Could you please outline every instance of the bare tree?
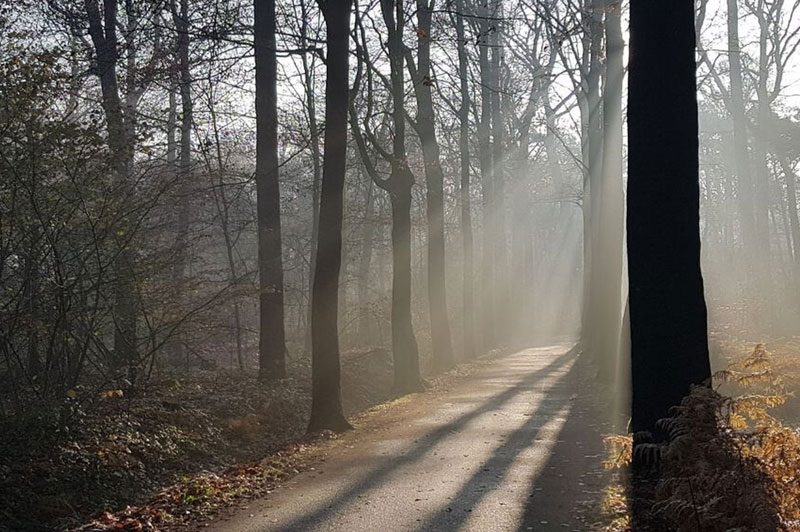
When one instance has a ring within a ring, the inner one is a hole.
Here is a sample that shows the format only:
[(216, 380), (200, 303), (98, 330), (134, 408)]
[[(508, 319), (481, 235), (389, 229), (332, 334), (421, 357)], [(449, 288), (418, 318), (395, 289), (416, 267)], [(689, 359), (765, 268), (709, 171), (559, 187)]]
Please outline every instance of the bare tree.
[(256, 174), (258, 217), (260, 309), (259, 372), (260, 379), (275, 379), (285, 377), (284, 288), (282, 253), (277, 123), (277, 62), (275, 33), (276, 21), (274, 0), (255, 0), (254, 22), (256, 77)]
[(348, 77), (351, 0), (327, 0), (319, 2), (326, 24), (327, 37), (326, 124), (324, 136), (324, 155), (319, 218), (318, 241), (312, 297), (312, 408), (308, 431), (315, 432), (327, 429), (340, 431), (352, 428), (343, 415), (341, 398), (340, 363), (338, 328), (338, 296), (342, 249), (343, 195), (346, 167), (349, 86)]

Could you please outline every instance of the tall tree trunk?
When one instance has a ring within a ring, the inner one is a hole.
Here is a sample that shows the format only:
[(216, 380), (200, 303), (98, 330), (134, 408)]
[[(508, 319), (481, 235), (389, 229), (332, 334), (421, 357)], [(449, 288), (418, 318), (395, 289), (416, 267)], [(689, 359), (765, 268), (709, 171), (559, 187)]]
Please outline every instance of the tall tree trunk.
[(469, 114), (470, 98), (468, 80), (468, 60), (466, 52), (466, 41), (463, 16), (464, 8), (464, 0), (456, 0), (456, 25), (458, 62), (460, 86), (459, 131), (460, 178), (461, 226), (463, 245), (463, 278), (462, 282), (463, 302), (463, 349), (464, 357), (468, 360), (474, 358), (476, 354), (474, 328), (475, 324), (474, 311), (474, 248), (473, 239), (471, 203), (469, 127)]
[(449, 369), (455, 364), (447, 309), (446, 284), (443, 173), (440, 157), (440, 148), (436, 137), (435, 120), (431, 90), (434, 83), (432, 78), (430, 54), (433, 0), (417, 0), (418, 34), (417, 63), (415, 70), (410, 57), (407, 64), (411, 73), (417, 104), (417, 116), (416, 129), (420, 139), (423, 154), (426, 182), (426, 187), (428, 238), (428, 274), (427, 279), (433, 355), (434, 364), (440, 369)]
[(282, 258), (277, 121), (277, 68), (275, 26), (275, 0), (255, 0), (254, 22), (256, 81), (256, 167), (260, 308), (259, 379), (277, 379), (285, 377), (284, 288)]
[[(316, 115), (316, 93), (315, 89), (313, 67), (309, 64), (307, 54), (301, 54), (303, 69), (306, 102), (309, 124), (313, 175), (312, 180), (312, 224), (310, 268), (309, 275), (309, 294), (313, 289), (313, 284), (318, 235), (319, 217), (320, 186), (321, 176), (319, 137), (319, 130)], [(306, 48), (307, 44), (308, 18), (306, 4), (304, 0), (301, 4), (301, 48)], [(304, 351), (310, 354), (311, 346), (311, 307), (309, 298), (307, 321), (308, 325), (305, 337)]]
[[(175, 0), (171, 0), (170, 5), (174, 24), (178, 35), (177, 44), (179, 79), (179, 88), (182, 112), (180, 129), (181, 133), (179, 167), (176, 242), (175, 246), (176, 256), (173, 272), (174, 303), (179, 315), (184, 313), (186, 290), (186, 268), (188, 260), (188, 246), (191, 176), (192, 169), (191, 146), (191, 137), (193, 114), (193, 102), (191, 94), (191, 86), (192, 82), (189, 59), (189, 25), (188, 0), (180, 0), (180, 5), (176, 6)], [(184, 356), (184, 336), (179, 333), (173, 344), (175, 360), (182, 360)]]
[(599, 360), (600, 379), (608, 383), (614, 382), (619, 354), (619, 341), (623, 315), (622, 297), (624, 213), (622, 172), (622, 86), (624, 73), (623, 58), (624, 44), (621, 27), (621, 6), (618, 1), (609, 0), (605, 11), (606, 71), (606, 81), (603, 99), (603, 117), (602, 180), (594, 192), (597, 196), (597, 242), (595, 258), (592, 267), (596, 274), (593, 280), (598, 285), (594, 287), (594, 295), (597, 299), (596, 327), (593, 348)]
[(390, 75), (393, 106), (392, 111), (392, 120), (394, 128), (392, 167), (388, 185), (392, 212), (393, 281), (392, 286), (392, 342), (394, 361), (395, 388), (398, 393), (408, 393), (418, 391), (423, 388), (419, 371), (418, 348), (412, 325), (411, 304), (411, 190), (415, 180), (407, 162), (405, 142), (404, 69), (404, 53), (403, 34), (405, 13), (402, 0), (381, 0), (381, 8), (388, 32), (388, 44), (390, 60)]
[(588, 73), (586, 83), (586, 98), (588, 118), (586, 126), (584, 143), (586, 144), (584, 164), (587, 172), (584, 182), (583, 212), (584, 222), (584, 280), (581, 340), (583, 348), (594, 354), (594, 337), (598, 327), (597, 318), (602, 311), (598, 306), (596, 291), (603, 282), (594, 266), (598, 249), (598, 240), (597, 235), (600, 191), (602, 184), (603, 130), (602, 98), (600, 91), (603, 67), (602, 62), (603, 27), (602, 14), (602, 3), (588, 0), (586, 5), (589, 26), (588, 41), (590, 48), (589, 55)]
[(753, 267), (757, 258), (755, 238), (753, 203), (753, 195), (754, 189), (748, 153), (747, 128), (747, 122), (744, 98), (739, 30), (738, 0), (727, 0), (727, 30), (730, 85), (730, 108), (733, 124), (733, 132), (734, 154), (737, 183), (737, 196), (742, 236), (747, 262), (748, 270)]
[(491, 109), (492, 161), (492, 235), (492, 252), (494, 256), (493, 286), (496, 344), (504, 343), (509, 333), (508, 325), (510, 320), (508, 313), (509, 291), (509, 281), (508, 258), (505, 217), (505, 171), (506, 167), (504, 143), (504, 127), (501, 97), (502, 89), (501, 73), (502, 63), (502, 46), (501, 31), (502, 5), (500, 1), (496, 0), (493, 14), (496, 19), (490, 41), (491, 56), (490, 60), (491, 88), (490, 104)]
[[(490, 27), (487, 19), (481, 19), (479, 27), (481, 33), (479, 37), (479, 60), (481, 91), (481, 105), (477, 131), (479, 150), (479, 164), (481, 176), (482, 208), (482, 276), (481, 296), (483, 340), (483, 350), (489, 350), (496, 346), (494, 295), (494, 218), (493, 207), (494, 201), (491, 132), (491, 68), (489, 58), (489, 35)], [(488, 15), (488, 11), (484, 9), (484, 14)]]
[(312, 295), (312, 405), (308, 431), (315, 432), (327, 429), (340, 431), (352, 428), (343, 415), (341, 395), (340, 360), (338, 330), (338, 292), (342, 247), (343, 196), (346, 167), (347, 145), (347, 120), (349, 96), (348, 75), (351, 0), (327, 0), (319, 2), (326, 22), (327, 36), (327, 74), (325, 100), (327, 125), (324, 134), (324, 154), (319, 217), (317, 257)]
[(668, 415), (671, 407), (680, 403), (692, 384), (702, 383), (711, 376), (707, 340), (707, 316), (700, 265), (698, 135), (695, 58), (694, 2), (690, 0), (667, 2), (632, 0), (630, 10), (630, 46), (628, 120), (629, 158), (627, 237), (628, 245), (632, 380), (632, 431), (656, 431), (656, 420)]
[[(105, 2), (101, 13), (96, 0), (84, 0), (89, 23), (89, 32), (96, 56), (96, 72), (100, 81), (103, 107), (106, 119), (114, 188), (118, 197), (125, 199), (132, 196), (132, 179), (135, 136), (131, 135), (134, 122), (134, 116), (125, 116), (117, 78), (118, 51), (117, 24), (117, 2)], [(127, 218), (123, 217), (119, 222), (116, 233), (118, 252), (113, 262), (114, 282), (114, 301), (113, 306), (114, 328), (114, 356), (110, 362), (117, 370), (127, 366), (128, 378), (133, 382), (136, 376), (137, 361), (136, 314), (136, 302), (134, 276), (134, 255), (131, 245), (130, 227)]]

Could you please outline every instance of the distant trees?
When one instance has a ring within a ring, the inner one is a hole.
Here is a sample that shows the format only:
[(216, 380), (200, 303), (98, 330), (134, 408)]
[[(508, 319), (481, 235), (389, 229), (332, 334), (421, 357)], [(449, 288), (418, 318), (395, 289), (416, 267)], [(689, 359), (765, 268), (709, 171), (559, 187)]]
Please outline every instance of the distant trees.
[[(0, 381), (54, 397), (68, 386), (103, 381), (134, 392), (159, 373), (217, 364), (271, 379), (305, 367), (288, 363), (288, 353), (313, 353), (315, 398), (313, 427), (342, 427), (340, 369), (352, 352), (392, 347), (397, 392), (421, 390), (425, 373), (498, 347), (569, 340), (582, 328), (582, 345), (598, 364), (601, 379), (613, 382), (624, 298), (622, 237), (624, 2), (591, 0), (453, 1), (446, 6), (426, 0), (388, 0), (359, 6), (350, 28), (342, 13), (345, 2), (248, 0), (52, 1), (1, 11), (0, 141)], [(717, 2), (727, 17), (710, 17), (714, 0), (700, 0), (695, 13), (699, 40), (702, 234), (709, 304), (744, 337), (759, 323), (777, 333), (795, 332), (800, 314), (800, 215), (797, 185), (800, 127), (788, 88), (800, 51), (797, 0)], [(631, 202), (654, 201), (641, 179), (646, 150), (658, 148), (637, 133)], [(658, 214), (687, 189), (678, 187), (652, 208), (636, 207), (633, 216)], [(641, 333), (642, 299), (631, 301), (634, 336)], [(687, 175), (673, 154), (658, 175)], [(636, 233), (633, 252), (645, 257), (640, 246), (652, 240)], [(642, 263), (630, 279), (652, 280), (655, 269), (642, 278)], [(327, 107), (323, 121), (323, 83)]]
[(695, 53), (694, 4), (690, 0), (668, 3), (632, 0), (630, 11), (631, 52), (629, 65), (628, 128), (629, 150), (628, 177), (628, 243), (631, 353), (632, 373), (632, 430), (655, 432), (657, 419), (668, 416), (670, 407), (678, 405), (693, 384), (699, 384), (710, 377), (707, 331), (707, 317), (700, 263), (698, 132)]

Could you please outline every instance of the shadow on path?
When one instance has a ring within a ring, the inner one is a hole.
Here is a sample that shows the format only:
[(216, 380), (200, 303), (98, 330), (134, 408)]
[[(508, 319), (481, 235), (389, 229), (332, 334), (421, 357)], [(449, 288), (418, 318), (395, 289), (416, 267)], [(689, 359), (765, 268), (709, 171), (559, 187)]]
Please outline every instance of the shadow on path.
[[(297, 531), (313, 529), (317, 526), (324, 524), (331, 515), (335, 515), (360, 496), (379, 486), (395, 471), (419, 461), (438, 444), (473, 420), (486, 413), (500, 409), (519, 394), (535, 389), (541, 380), (558, 371), (574, 359), (575, 353), (574, 348), (559, 356), (544, 367), (537, 370), (519, 375), (520, 381), (507, 389), (491, 397), (476, 408), (441, 426), (428, 433), (417, 441), (406, 454), (389, 458), (362, 478), (331, 500), (304, 515), (299, 516), (282, 527), (285, 530)], [(500, 469), (511, 463), (507, 459), (498, 457), (494, 466)], [(527, 430), (533, 430), (533, 423), (540, 423), (542, 419), (534, 415), (531, 419), (532, 427)], [(438, 530), (449, 530), (447, 526)], [(521, 433), (517, 438), (523, 438)], [(542, 401), (547, 402), (546, 396)]]
[(532, 480), (530, 485), (533, 491), (529, 498), (518, 531), (589, 531), (592, 524), (602, 520), (601, 509), (604, 490), (611, 475), (602, 467), (606, 456), (603, 436), (612, 432), (611, 424), (605, 420), (610, 417), (601, 404), (603, 396), (592, 381), (588, 379), (577, 362), (570, 373), (572, 389), (580, 391), (572, 400), (572, 408), (545, 465)]
[(519, 456), (536, 444), (549, 422), (567, 415), (569, 411), (569, 404), (564, 404), (563, 395), (553, 393), (553, 389), (564, 384), (575, 370), (574, 364), (567, 373), (560, 377), (548, 388), (547, 393), (529, 414), (530, 418), (523, 425), (516, 429), (482, 466), (460, 489), (452, 498), (453, 506), (457, 507), (455, 512), (450, 506), (442, 507), (432, 514), (417, 530), (421, 531), (457, 531), (467, 522), (473, 509), (501, 483)]

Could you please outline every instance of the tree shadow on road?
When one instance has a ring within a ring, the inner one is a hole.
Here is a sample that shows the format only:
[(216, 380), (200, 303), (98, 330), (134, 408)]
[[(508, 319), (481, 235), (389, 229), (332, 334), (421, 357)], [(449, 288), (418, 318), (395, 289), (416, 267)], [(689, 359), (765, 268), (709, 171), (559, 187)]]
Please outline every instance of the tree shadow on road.
[(552, 394), (552, 389), (567, 382), (575, 368), (574, 364), (569, 371), (555, 381), (536, 407), (528, 414), (529, 418), (524, 424), (512, 432), (504, 442), (494, 452), (492, 456), (459, 490), (452, 498), (452, 505), (441, 508), (432, 514), (417, 530), (421, 532), (426, 531), (458, 531), (468, 520), (471, 512), (486, 497), (501, 484), (519, 456), (534, 445), (537, 441), (542, 440), (543, 433), (551, 422), (569, 413), (569, 405), (565, 405), (562, 399), (564, 394)]
[[(483, 414), (500, 409), (518, 395), (535, 389), (539, 381), (559, 371), (573, 360), (575, 355), (574, 350), (569, 350), (542, 368), (528, 374), (515, 385), (493, 396), (475, 408), (463, 414), (451, 422), (438, 427), (421, 438), (403, 455), (389, 457), (369, 473), (331, 500), (305, 514), (300, 516), (283, 526), (283, 530), (310, 530), (327, 521), (330, 517), (339, 513), (350, 503), (355, 501), (361, 496), (385, 482), (395, 470), (414, 464), (423, 458), (439, 443)], [(511, 464), (510, 460), (498, 458), (494, 466), (499, 469), (494, 474)], [(541, 416), (532, 416), (531, 423), (535, 420), (537, 424), (541, 422)], [(535, 429), (529, 426), (527, 433)], [(547, 405), (552, 409), (554, 405)], [(516, 438), (512, 435), (510, 439)]]
[(531, 492), (518, 531), (589, 531), (593, 523), (600, 520), (604, 491), (611, 475), (602, 467), (606, 454), (603, 436), (611, 432), (610, 415), (602, 407), (604, 394), (598, 393), (597, 386), (587, 378), (585, 369), (576, 364), (569, 375), (573, 389), (581, 392), (572, 398), (571, 409), (548, 460), (531, 481), (530, 486)]

